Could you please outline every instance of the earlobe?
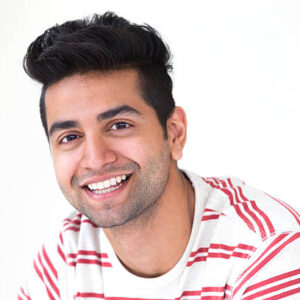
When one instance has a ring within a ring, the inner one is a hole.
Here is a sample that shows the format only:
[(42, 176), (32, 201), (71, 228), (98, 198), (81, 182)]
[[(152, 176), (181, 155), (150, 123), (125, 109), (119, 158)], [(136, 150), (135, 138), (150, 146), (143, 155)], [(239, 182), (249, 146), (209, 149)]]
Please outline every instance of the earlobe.
[(171, 156), (173, 160), (178, 160), (182, 158), (183, 150), (186, 140), (186, 131), (187, 127), (186, 116), (184, 110), (180, 107), (175, 107), (173, 112), (171, 116), (168, 121), (168, 138), (171, 152)]

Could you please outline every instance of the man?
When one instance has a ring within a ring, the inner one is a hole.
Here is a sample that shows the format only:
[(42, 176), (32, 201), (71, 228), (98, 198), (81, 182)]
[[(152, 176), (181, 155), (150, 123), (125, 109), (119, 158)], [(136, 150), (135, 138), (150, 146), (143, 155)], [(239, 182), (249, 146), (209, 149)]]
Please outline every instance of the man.
[(132, 24), (110, 12), (101, 16), (69, 22), (50, 28), (30, 45), (24, 61), (25, 70), (33, 78), (43, 84), (40, 106), (41, 118), (50, 146), (57, 180), (64, 195), (76, 210), (65, 220), (57, 241), (44, 245), (36, 258), (27, 282), (20, 290), (19, 299), (262, 299), (300, 299), (300, 214), (286, 204), (264, 193), (248, 187), (236, 178), (204, 178), (178, 168), (177, 162), (181, 157), (186, 138), (186, 119), (183, 109), (176, 107), (172, 95), (172, 82), (168, 73), (171, 68), (169, 50), (153, 28)]

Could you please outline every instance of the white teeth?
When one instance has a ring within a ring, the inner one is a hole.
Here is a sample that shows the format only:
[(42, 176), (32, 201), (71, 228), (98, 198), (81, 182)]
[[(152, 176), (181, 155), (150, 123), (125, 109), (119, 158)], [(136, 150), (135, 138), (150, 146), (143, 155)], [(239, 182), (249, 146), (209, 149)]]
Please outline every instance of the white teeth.
[(94, 193), (99, 194), (103, 194), (116, 190), (122, 186), (122, 183), (118, 185), (118, 186), (102, 190), (97, 190), (93, 191)]
[(103, 189), (104, 187), (104, 186), (103, 182), (100, 182), (96, 184), (96, 189)]
[[(126, 180), (127, 176), (126, 175), (123, 175), (115, 177), (100, 182), (89, 184), (88, 183), (88, 187), (91, 191), (92, 190), (98, 194), (105, 193), (109, 191), (107, 190), (113, 190), (121, 186), (122, 183), (121, 182), (125, 180)], [(117, 184), (119, 184), (118, 186), (114, 186)], [(112, 186), (111, 188), (109, 187)]]

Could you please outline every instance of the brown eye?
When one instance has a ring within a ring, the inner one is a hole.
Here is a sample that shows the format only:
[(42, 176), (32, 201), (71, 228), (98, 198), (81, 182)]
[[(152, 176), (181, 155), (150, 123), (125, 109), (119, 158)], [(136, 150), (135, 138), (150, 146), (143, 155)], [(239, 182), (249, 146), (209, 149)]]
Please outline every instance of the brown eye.
[(68, 135), (66, 136), (62, 139), (60, 141), (61, 144), (66, 143), (68, 143), (76, 139), (76, 138), (80, 138), (79, 137), (78, 135)]
[(118, 122), (114, 124), (111, 128), (113, 130), (118, 130), (127, 128), (131, 126), (131, 125), (126, 122)]

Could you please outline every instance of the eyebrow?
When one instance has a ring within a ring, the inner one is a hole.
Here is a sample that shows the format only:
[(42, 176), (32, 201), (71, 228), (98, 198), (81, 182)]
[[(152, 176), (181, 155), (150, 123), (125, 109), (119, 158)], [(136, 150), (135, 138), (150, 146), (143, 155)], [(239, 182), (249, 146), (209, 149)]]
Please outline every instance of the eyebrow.
[(117, 107), (106, 111), (97, 115), (97, 120), (100, 121), (106, 120), (114, 117), (120, 114), (125, 113), (132, 113), (137, 115), (141, 115), (141, 113), (137, 110), (130, 106), (126, 105), (122, 105), (122, 106)]
[[(141, 113), (137, 110), (127, 105), (123, 105), (106, 111), (97, 115), (97, 120), (100, 121), (106, 120), (114, 117), (120, 114), (125, 113), (132, 113), (137, 115), (141, 115)], [(58, 121), (53, 123), (50, 128), (49, 132), (49, 136), (51, 136), (57, 131), (65, 129), (68, 129), (76, 127), (80, 127), (80, 125), (78, 121), (71, 120), (67, 120), (65, 121)]]
[(71, 121), (67, 120), (68, 121), (58, 121), (53, 123), (50, 128), (49, 132), (49, 136), (52, 136), (55, 131), (58, 131), (64, 129), (68, 129), (76, 127), (80, 127), (79, 122), (70, 120)]

